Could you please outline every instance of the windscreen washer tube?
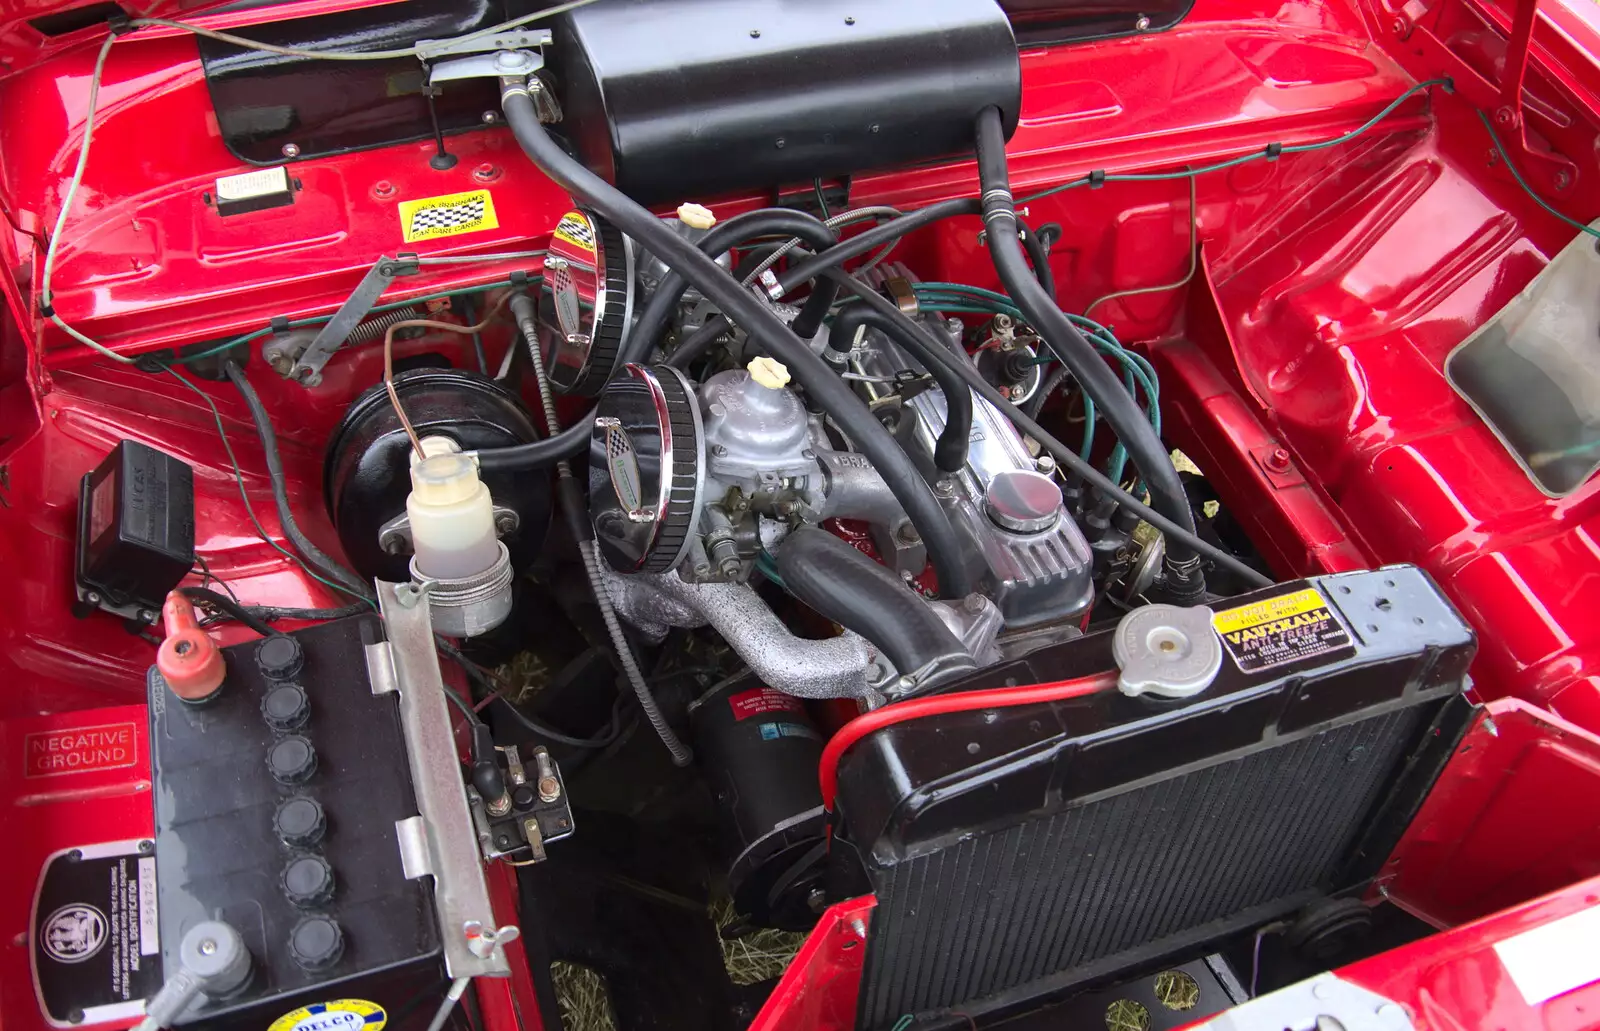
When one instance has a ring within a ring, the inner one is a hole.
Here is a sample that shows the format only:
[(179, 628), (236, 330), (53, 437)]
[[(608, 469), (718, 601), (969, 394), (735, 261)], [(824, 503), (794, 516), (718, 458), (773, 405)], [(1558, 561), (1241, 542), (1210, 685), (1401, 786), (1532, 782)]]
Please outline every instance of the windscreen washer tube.
[(924, 541), (943, 595), (962, 597), (972, 589), (964, 564), (959, 540), (941, 504), (908, 455), (847, 385), (769, 309), (691, 242), (673, 232), (660, 219), (575, 161), (550, 137), (539, 122), (527, 79), (502, 79), (502, 110), (520, 146), (537, 167), (565, 190), (588, 203), (623, 232), (686, 278), (789, 369), (798, 383), (872, 462), (894, 493)]
[[(1195, 525), (1186, 492), (1161, 440), (1131, 394), (1126, 391), (1111, 369), (1041, 287), (1023, 253), (1009, 181), (1001, 111), (990, 106), (977, 116), (976, 150), (988, 249), (1007, 292), (1055, 356), (1070, 369), (1084, 391), (1092, 398), (1145, 479), (1154, 508), (1192, 535)], [(1163, 590), (1168, 600), (1178, 604), (1197, 604), (1205, 598), (1204, 574), (1199, 554), (1183, 539), (1168, 539)]]

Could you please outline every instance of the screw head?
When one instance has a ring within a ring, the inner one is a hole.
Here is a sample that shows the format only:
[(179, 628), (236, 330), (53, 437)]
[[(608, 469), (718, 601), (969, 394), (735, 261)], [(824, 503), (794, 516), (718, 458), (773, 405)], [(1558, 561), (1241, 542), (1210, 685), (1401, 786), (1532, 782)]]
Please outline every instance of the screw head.
[(1407, 20), (1404, 16), (1398, 16), (1392, 21), (1391, 28), (1396, 35), (1402, 36), (1406, 34), (1409, 28), (1409, 24)]
[(296, 158), (300, 155), (301, 151), (300, 147), (293, 142), (282, 145), (281, 152), (285, 158), (292, 159)]
[(1151, 24), (1151, 19), (1145, 15), (1139, 15), (1135, 23), (1135, 28), (1139, 31), (1143, 31), (1148, 30)]
[(1511, 107), (1507, 106), (1502, 106), (1495, 111), (1495, 119), (1496, 123), (1504, 127), (1509, 127), (1515, 124), (1516, 118), (1515, 114)]
[(1570, 172), (1566, 169), (1559, 169), (1553, 177), (1553, 185), (1556, 190), (1561, 191), (1568, 189), (1572, 182), (1572, 177)]
[(852, 16), (846, 16), (844, 19), (844, 23), (847, 25), (853, 25), (856, 23), (856, 19)]
[(481, 117), (482, 122), (486, 124), (494, 124), (499, 121), (499, 113), (492, 110), (485, 110)]
[(752, 39), (761, 37), (761, 30), (757, 29), (750, 29), (749, 31), (749, 35)]
[(200, 942), (198, 946), (198, 951), (203, 955), (209, 956), (215, 954), (218, 948), (217, 942), (213, 939), (207, 938)]
[(1274, 472), (1286, 472), (1290, 467), (1291, 456), (1285, 448), (1277, 448), (1266, 457), (1266, 466)]

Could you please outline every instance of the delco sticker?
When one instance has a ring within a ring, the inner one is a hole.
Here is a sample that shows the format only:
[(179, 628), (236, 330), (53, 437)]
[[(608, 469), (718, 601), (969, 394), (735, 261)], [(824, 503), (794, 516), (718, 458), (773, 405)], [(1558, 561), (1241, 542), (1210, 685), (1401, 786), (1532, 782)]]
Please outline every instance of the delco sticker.
[(387, 1021), (387, 1012), (376, 1003), (357, 999), (343, 999), (309, 1005), (289, 1012), (274, 1021), (266, 1031), (381, 1031)]
[(409, 243), (458, 235), (477, 231), (497, 228), (499, 224), (490, 192), (486, 190), (477, 190), (399, 203), (399, 210), (405, 242)]
[(1243, 673), (1252, 673), (1321, 656), (1351, 647), (1351, 638), (1320, 592), (1314, 588), (1307, 588), (1215, 613), (1212, 624)]

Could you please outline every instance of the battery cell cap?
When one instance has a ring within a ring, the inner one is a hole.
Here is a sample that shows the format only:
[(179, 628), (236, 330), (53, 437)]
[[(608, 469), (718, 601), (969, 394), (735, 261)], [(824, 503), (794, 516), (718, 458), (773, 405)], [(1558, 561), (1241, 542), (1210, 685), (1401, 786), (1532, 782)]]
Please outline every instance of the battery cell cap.
[(269, 769), (275, 780), (285, 785), (303, 783), (314, 774), (317, 766), (316, 754), (309, 740), (299, 735), (291, 735), (278, 741), (270, 748), (267, 761)]
[(334, 965), (342, 955), (344, 945), (342, 931), (338, 923), (327, 916), (311, 916), (299, 922), (290, 933), (289, 949), (291, 956), (298, 965), (309, 971), (323, 971)]

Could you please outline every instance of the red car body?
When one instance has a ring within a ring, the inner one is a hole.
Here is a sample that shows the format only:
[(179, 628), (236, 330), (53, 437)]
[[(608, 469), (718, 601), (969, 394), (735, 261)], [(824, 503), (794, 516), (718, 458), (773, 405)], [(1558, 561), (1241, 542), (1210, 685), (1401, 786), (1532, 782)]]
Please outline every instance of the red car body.
[[(1488, 706), (1389, 864), (1379, 887), (1443, 932), (1340, 973), (1405, 1005), (1418, 1028), (1575, 1030), (1600, 1026), (1600, 982), (1535, 1005), (1522, 999), (1491, 944), (1600, 902), (1600, 481), (1556, 501), (1540, 492), (1441, 373), (1444, 355), (1518, 293), (1574, 233), (1517, 185), (1475, 112), (1489, 112), (1515, 165), (1548, 203), (1581, 222), (1600, 212), (1600, 18), (1580, 0), (1502, 7), (1484, 0), (1199, 0), (1171, 31), (1025, 51), (1022, 123), (1008, 150), (1019, 196), (1087, 173), (1199, 165), (1279, 144), (1330, 141), (1359, 128), (1418, 81), (1450, 79), (1413, 97), (1374, 129), (1338, 145), (1208, 174), (1196, 180), (1201, 266), (1187, 289), (1117, 301), (1093, 314), (1150, 355), (1161, 374), (1168, 436), (1198, 464), (1280, 578), (1412, 561), (1430, 572), (1481, 635), (1472, 688)], [(108, 616), (73, 617), (71, 575), (79, 478), (122, 438), (151, 442), (195, 467), (200, 552), (212, 572), (263, 604), (328, 605), (334, 598), (260, 541), (250, 523), (208, 410), (171, 377), (113, 365), (44, 321), (36, 303), (44, 246), (84, 135), (88, 81), (103, 25), (47, 38), (29, 24), (57, 0), (15, 0), (0, 7), (0, 241), (7, 315), (0, 326), (0, 556), (8, 602), (0, 610), (0, 797), (10, 838), (0, 910), (0, 1022), (10, 1031), (42, 1028), (26, 964), (30, 888), (44, 859), (93, 823), (101, 839), (150, 834), (143, 680), (154, 649)], [(92, 154), (56, 272), (55, 311), (79, 330), (129, 355), (234, 334), (336, 308), (377, 256), (400, 247), (397, 201), (493, 185), (502, 202), (498, 229), (446, 242), (445, 254), (539, 247), (568, 202), (499, 128), (459, 136), (451, 171), (375, 149), (297, 163), (303, 200), (241, 230), (208, 215), (200, 196), (217, 178), (247, 168), (223, 147), (190, 35), (155, 29), (119, 41), (107, 61)], [(1110, 291), (1170, 282), (1187, 268), (1189, 189), (1173, 180), (1072, 190), (1032, 204), (1030, 221), (1063, 226), (1051, 259), (1068, 311)], [(868, 899), (831, 909), (758, 1019), (760, 1029), (849, 1027)], [(272, 380), (261, 391), (282, 432), (291, 493), (324, 546), (334, 545), (320, 505), (320, 452), (347, 402), (379, 374), (371, 351), (333, 365), (315, 389)], [(972, 219), (948, 221), (908, 239), (899, 256), (929, 277), (995, 286)], [(857, 176), (852, 200), (910, 206), (975, 192), (971, 161)], [(210, 383), (268, 533), (279, 536), (260, 451), (237, 395)], [(216, 14), (163, 1), (153, 11), (224, 29), (361, 6), (342, 0), (309, 0)], [(531, 979), (478, 984), (487, 1031), (538, 1026)], [(396, 300), (503, 277), (512, 266), (446, 266), (402, 283)], [(508, 876), (495, 885), (511, 917), (515, 886)], [(755, 197), (717, 202), (719, 214), (756, 205)]]

